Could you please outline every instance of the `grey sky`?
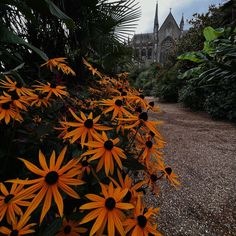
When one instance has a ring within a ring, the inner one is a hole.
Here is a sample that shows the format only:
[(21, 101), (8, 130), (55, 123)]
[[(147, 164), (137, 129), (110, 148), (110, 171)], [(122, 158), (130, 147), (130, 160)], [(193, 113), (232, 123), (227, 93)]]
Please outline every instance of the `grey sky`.
[[(170, 12), (170, 8), (172, 8), (171, 12), (179, 25), (182, 15), (182, 13), (184, 13), (185, 25), (185, 29), (189, 27), (188, 26), (186, 22), (186, 19), (191, 19), (193, 14), (197, 12), (198, 13), (203, 13), (207, 12), (209, 5), (213, 5), (211, 4), (217, 5), (223, 2), (223, 0), (158, 0), (159, 12), (159, 26), (162, 26), (161, 25), (169, 13)], [(153, 27), (155, 12), (156, 4), (157, 0), (138, 0), (136, 1), (140, 2), (142, 13), (141, 19), (139, 20), (137, 29), (136, 29), (135, 33), (146, 33), (151, 32), (153, 31)]]

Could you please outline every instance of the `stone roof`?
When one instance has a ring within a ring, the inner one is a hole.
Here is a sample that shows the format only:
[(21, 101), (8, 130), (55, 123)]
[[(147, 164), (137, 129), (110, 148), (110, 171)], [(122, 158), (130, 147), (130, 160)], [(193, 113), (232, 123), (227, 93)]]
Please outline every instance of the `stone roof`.
[(146, 33), (144, 34), (136, 34), (133, 36), (132, 41), (140, 41), (145, 42), (154, 40), (153, 39), (153, 33)]
[(168, 23), (170, 22), (174, 23), (177, 27), (179, 29), (180, 29), (178, 23), (177, 25), (176, 21), (171, 12), (170, 12), (168, 16), (167, 16), (165, 20), (161, 26), (159, 30), (160, 31), (164, 28), (165, 28)]

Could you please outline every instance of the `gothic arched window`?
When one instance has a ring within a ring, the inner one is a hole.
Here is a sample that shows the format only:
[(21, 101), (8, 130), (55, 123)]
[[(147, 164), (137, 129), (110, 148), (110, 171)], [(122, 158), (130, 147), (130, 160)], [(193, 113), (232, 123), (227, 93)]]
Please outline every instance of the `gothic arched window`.
[(152, 49), (150, 47), (148, 50), (148, 59), (151, 59), (152, 57)]
[(141, 54), (142, 57), (145, 57), (146, 55), (146, 49), (142, 49)]
[(161, 44), (160, 57), (160, 63), (164, 64), (169, 55), (174, 51), (175, 47), (175, 42), (173, 38), (169, 36), (167, 37), (163, 40)]

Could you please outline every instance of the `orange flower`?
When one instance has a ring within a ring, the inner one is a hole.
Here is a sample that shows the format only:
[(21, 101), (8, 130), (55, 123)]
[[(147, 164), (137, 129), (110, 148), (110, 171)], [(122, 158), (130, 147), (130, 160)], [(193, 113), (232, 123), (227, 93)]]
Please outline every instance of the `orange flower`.
[(4, 119), (6, 124), (8, 124), (10, 122), (11, 118), (14, 120), (16, 120), (20, 122), (24, 121), (23, 120), (22, 116), (20, 115), (19, 111), (16, 110), (12, 103), (13, 102), (10, 102), (6, 103), (0, 104), (0, 121)]
[(87, 232), (87, 229), (82, 227), (79, 227), (79, 222), (64, 219), (62, 225), (61, 229), (59, 231), (56, 235), (57, 236), (79, 236), (82, 232), (83, 234)]
[(31, 106), (35, 105), (37, 107), (41, 107), (42, 105), (46, 107), (49, 105), (50, 105), (49, 100), (49, 96), (43, 93), (39, 93), (41, 94), (32, 94), (32, 95), (28, 97), (28, 101), (29, 100), (31, 104), (30, 104)]
[(44, 84), (38, 81), (38, 83), (41, 85), (33, 85), (34, 88), (35, 86), (35, 90), (42, 91), (42, 93), (48, 93), (47, 99), (48, 98), (50, 98), (52, 94), (53, 94), (58, 97), (62, 98), (62, 94), (64, 96), (68, 96), (68, 94), (65, 90), (66, 88), (65, 86), (55, 85), (57, 84), (47, 82), (47, 84)]
[(25, 95), (31, 95), (33, 91), (34, 90), (24, 87), (23, 86), (21, 83), (14, 81), (13, 81), (7, 76), (5, 76), (5, 79), (8, 81), (1, 80), (0, 83), (0, 87), (8, 89), (9, 92), (11, 92), (15, 91), (18, 95), (18, 96)]
[(114, 179), (110, 177), (110, 178), (112, 181), (116, 186), (117, 187), (119, 187), (123, 189), (128, 189), (128, 191), (124, 198), (123, 199), (124, 202), (132, 202), (132, 203), (136, 202), (138, 195), (142, 194), (141, 193), (137, 193), (137, 190), (141, 188), (146, 182), (145, 181), (141, 181), (135, 184), (133, 184), (133, 180), (130, 178), (128, 174), (123, 178), (121, 173), (118, 169), (117, 171), (117, 175), (119, 180), (119, 183)]
[(27, 96), (20, 96), (14, 91), (13, 93), (9, 94), (5, 92), (3, 92), (4, 96), (0, 96), (0, 104), (11, 102), (12, 102), (12, 103), (16, 108), (17, 110), (18, 108), (26, 111), (27, 111), (27, 109), (25, 105), (28, 105)]
[(20, 207), (25, 207), (30, 205), (30, 201), (25, 201), (34, 197), (32, 194), (24, 195), (25, 189), (23, 189), (24, 185), (20, 184), (20, 185), (15, 184), (17, 183), (13, 183), (10, 192), (7, 189), (3, 183), (0, 183), (0, 187), (1, 193), (4, 195), (0, 195), (0, 222), (1, 222), (5, 214), (6, 216), (7, 222), (10, 224), (14, 223), (16, 219), (16, 215), (23, 215), (23, 213)]
[(177, 176), (173, 171), (171, 167), (165, 166), (164, 162), (160, 160), (159, 159), (157, 169), (161, 171), (162, 171), (163, 174), (170, 183), (171, 185), (176, 187), (180, 185), (180, 182), (176, 179), (178, 178), (178, 174)]
[(53, 68), (57, 68), (57, 69), (62, 71), (64, 73), (68, 75), (69, 74), (70, 74), (74, 76), (76, 75), (74, 71), (67, 65), (65, 60), (67, 59), (63, 57), (59, 57), (61, 58), (56, 58), (50, 59), (45, 63), (40, 66), (41, 67), (46, 66), (50, 68), (50, 70), (51, 72)]
[(28, 234), (31, 234), (35, 232), (35, 230), (31, 229), (31, 228), (37, 224), (33, 223), (26, 225), (30, 217), (23, 217), (17, 222), (18, 221), (13, 222), (12, 227), (11, 229), (7, 228), (8, 227), (2, 226), (0, 228), (0, 233), (4, 234), (2, 235), (13, 236), (20, 236)]
[(25, 217), (30, 215), (38, 206), (45, 197), (40, 219), (40, 223), (41, 223), (46, 214), (50, 210), (52, 198), (54, 198), (56, 204), (61, 217), (63, 214), (63, 200), (59, 190), (60, 189), (69, 195), (75, 198), (79, 198), (78, 194), (71, 188), (67, 185), (80, 185), (84, 182), (74, 177), (79, 174), (79, 170), (76, 167), (78, 160), (72, 159), (65, 165), (61, 167), (67, 148), (66, 146), (61, 152), (56, 162), (55, 150), (52, 153), (50, 159), (50, 166), (48, 167), (45, 157), (41, 151), (39, 151), (39, 162), (42, 169), (40, 169), (29, 161), (20, 158), (28, 169), (35, 174), (40, 176), (39, 178), (31, 180), (9, 180), (8, 182), (20, 183), (28, 185), (34, 184), (26, 190), (26, 194), (33, 193), (39, 191), (34, 198), (30, 206), (26, 209)]
[(63, 136), (64, 139), (68, 138), (72, 138), (70, 143), (74, 143), (76, 140), (81, 139), (81, 144), (83, 148), (86, 138), (90, 141), (99, 138), (99, 134), (95, 131), (98, 130), (109, 130), (113, 129), (96, 123), (100, 120), (100, 116), (93, 118), (93, 116), (92, 112), (86, 117), (84, 113), (81, 110), (80, 114), (81, 118), (76, 115), (72, 110), (73, 109), (69, 109), (69, 110), (72, 115), (78, 122), (59, 122), (63, 125), (70, 127), (75, 127), (75, 129), (71, 131), (68, 131), (64, 137)]
[(82, 156), (85, 156), (92, 155), (92, 157), (88, 158), (88, 162), (98, 159), (99, 159), (99, 162), (98, 162), (96, 171), (99, 171), (104, 165), (107, 177), (109, 173), (113, 174), (114, 172), (114, 160), (118, 165), (120, 169), (122, 169), (122, 165), (121, 158), (126, 159), (124, 152), (121, 148), (114, 146), (119, 143), (119, 139), (117, 138), (113, 140), (114, 139), (108, 139), (107, 135), (103, 131), (102, 136), (102, 137), (97, 139), (97, 141), (89, 141), (86, 145), (93, 148), (92, 150), (89, 150), (82, 154)]
[(110, 182), (108, 189), (101, 183), (102, 193), (102, 197), (98, 195), (92, 194), (87, 194), (86, 197), (92, 201), (81, 206), (80, 209), (85, 210), (93, 210), (89, 213), (82, 219), (81, 224), (83, 224), (96, 219), (91, 230), (89, 235), (91, 236), (98, 232), (98, 235), (102, 235), (107, 223), (107, 230), (109, 236), (115, 236), (115, 230), (116, 228), (121, 236), (125, 236), (124, 228), (123, 227), (122, 222), (126, 218), (122, 210), (129, 210), (134, 208), (133, 204), (121, 202), (124, 197), (127, 193), (128, 189), (114, 188), (112, 183)]
[(129, 125), (124, 125), (125, 130), (126, 129), (130, 129), (136, 127), (138, 128), (139, 127), (143, 126), (147, 128), (155, 134), (158, 138), (163, 139), (159, 132), (158, 131), (155, 126), (158, 124), (162, 124), (162, 122), (160, 121), (148, 121), (148, 116), (147, 112), (143, 112), (136, 116), (132, 116), (128, 118), (122, 118), (118, 119), (126, 123), (127, 122), (134, 122), (133, 124)]
[(102, 78), (102, 74), (95, 68), (92, 68), (94, 67), (83, 58), (83, 63), (87, 66), (88, 70), (90, 70), (94, 76), (95, 74), (99, 77)]
[(139, 195), (138, 200), (135, 208), (134, 215), (134, 219), (127, 219), (123, 224), (125, 227), (126, 236), (132, 229), (132, 236), (146, 236), (150, 234), (150, 235), (161, 236), (161, 235), (156, 229), (156, 225), (152, 223), (152, 216), (156, 214), (160, 210), (157, 208), (153, 208), (145, 209), (141, 202), (141, 198)]
[(103, 100), (101, 103), (102, 106), (108, 106), (110, 107), (103, 111), (104, 115), (105, 114), (110, 112), (113, 111), (113, 114), (111, 120), (113, 120), (117, 117), (121, 118), (123, 116), (132, 116), (130, 112), (125, 109), (124, 106), (123, 101), (119, 99), (114, 99), (110, 100)]
[(158, 149), (158, 145), (157, 145), (151, 141), (150, 137), (147, 137), (149, 138), (142, 140), (144, 139), (138, 140), (141, 141), (141, 145), (137, 145), (142, 149), (142, 152), (140, 156), (139, 157), (141, 162), (146, 164), (144, 165), (148, 166), (150, 164), (150, 160), (151, 156), (154, 158), (161, 158), (163, 154), (163, 153), (157, 150)]

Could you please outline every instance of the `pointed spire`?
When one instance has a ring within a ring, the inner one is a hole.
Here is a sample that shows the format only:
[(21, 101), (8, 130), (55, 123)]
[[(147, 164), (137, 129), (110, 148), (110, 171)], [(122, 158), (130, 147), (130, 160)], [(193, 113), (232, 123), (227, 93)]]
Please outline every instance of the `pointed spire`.
[(156, 9), (154, 23), (154, 32), (157, 32), (159, 28), (158, 12), (158, 0), (157, 0), (156, 5)]
[(184, 26), (184, 14), (182, 12), (182, 16), (180, 24), (180, 29), (182, 33)]

